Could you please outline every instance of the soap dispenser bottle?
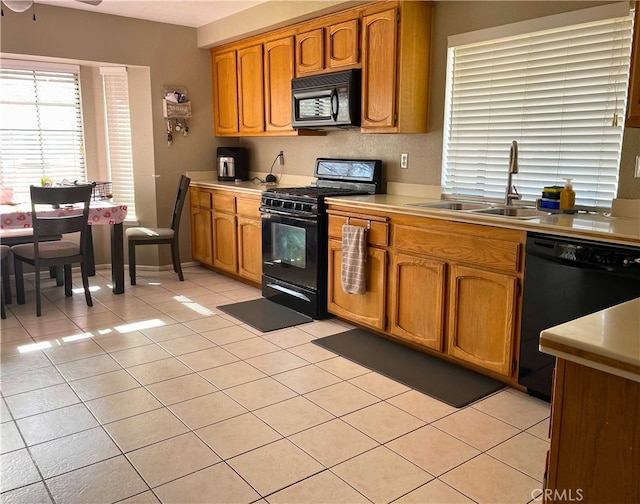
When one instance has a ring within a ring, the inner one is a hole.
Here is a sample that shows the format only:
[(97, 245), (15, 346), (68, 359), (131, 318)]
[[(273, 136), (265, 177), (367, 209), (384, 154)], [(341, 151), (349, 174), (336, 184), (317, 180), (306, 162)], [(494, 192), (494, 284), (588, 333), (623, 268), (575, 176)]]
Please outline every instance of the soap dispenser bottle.
[(560, 210), (572, 210), (575, 205), (575, 192), (572, 185), (572, 178), (565, 178), (566, 182), (564, 188), (560, 194)]

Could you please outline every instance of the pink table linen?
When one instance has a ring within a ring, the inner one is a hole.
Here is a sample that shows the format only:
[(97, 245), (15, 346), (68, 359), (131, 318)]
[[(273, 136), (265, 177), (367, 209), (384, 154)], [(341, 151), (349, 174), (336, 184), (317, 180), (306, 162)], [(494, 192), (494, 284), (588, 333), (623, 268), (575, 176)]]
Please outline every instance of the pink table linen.
[[(125, 220), (127, 213), (127, 206), (113, 203), (97, 202), (91, 204), (89, 215), (89, 225), (108, 225), (121, 224)], [(23, 229), (32, 227), (32, 218), (30, 206), (26, 205), (0, 205), (1, 218), (0, 223), (0, 229)], [(47, 210), (39, 210), (39, 214), (55, 216), (81, 214), (82, 208), (67, 208), (53, 209)]]

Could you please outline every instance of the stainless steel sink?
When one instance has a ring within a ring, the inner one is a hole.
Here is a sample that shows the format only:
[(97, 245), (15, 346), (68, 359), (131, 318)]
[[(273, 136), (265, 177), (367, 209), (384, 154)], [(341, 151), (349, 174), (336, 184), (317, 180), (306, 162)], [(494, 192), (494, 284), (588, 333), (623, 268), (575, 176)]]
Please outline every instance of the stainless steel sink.
[(407, 206), (414, 206), (418, 207), (438, 209), (453, 210), (470, 210), (491, 209), (490, 205), (486, 204), (478, 203), (461, 202), (455, 201), (439, 201), (441, 202), (423, 203), (413, 203), (405, 205)]
[(478, 214), (499, 216), (522, 219), (531, 219), (540, 217), (550, 215), (550, 212), (539, 211), (539, 210), (532, 208), (506, 207), (501, 207), (497, 208), (479, 209), (472, 212)]

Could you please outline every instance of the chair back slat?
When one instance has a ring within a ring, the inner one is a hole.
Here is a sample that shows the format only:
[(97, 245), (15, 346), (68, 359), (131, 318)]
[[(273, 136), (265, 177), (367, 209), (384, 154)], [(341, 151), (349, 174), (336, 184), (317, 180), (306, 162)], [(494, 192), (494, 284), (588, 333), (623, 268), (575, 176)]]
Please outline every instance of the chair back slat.
[[(84, 228), (83, 221), (86, 225), (86, 221), (83, 214), (79, 215), (69, 216), (45, 217), (37, 217), (33, 219), (34, 223), (34, 237), (37, 233), (38, 237), (39, 237), (72, 233), (77, 232), (82, 232)], [(65, 211), (62, 209), (61, 213)]]
[(177, 235), (179, 230), (179, 226), (182, 212), (188, 191), (188, 189), (190, 182), (190, 178), (185, 176), (186, 175), (181, 175), (177, 192), (174, 206), (172, 216), (171, 227)]
[(88, 190), (90, 200), (93, 184), (80, 184), (72, 186), (51, 187), (31, 186), (31, 202), (37, 204), (66, 205), (84, 203), (86, 199)]

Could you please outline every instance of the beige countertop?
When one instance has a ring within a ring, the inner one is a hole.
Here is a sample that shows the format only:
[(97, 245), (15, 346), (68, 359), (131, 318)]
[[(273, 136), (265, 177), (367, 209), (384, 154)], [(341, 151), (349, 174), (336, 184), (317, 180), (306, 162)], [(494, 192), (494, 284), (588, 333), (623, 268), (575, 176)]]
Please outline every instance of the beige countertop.
[(640, 382), (640, 298), (638, 298), (548, 329), (543, 331), (540, 338), (540, 348), (542, 352), (635, 381)]
[(205, 188), (211, 188), (228, 189), (244, 193), (258, 195), (263, 191), (271, 187), (277, 187), (281, 185), (277, 184), (266, 184), (251, 180), (238, 182), (225, 182), (214, 180), (207, 180), (195, 181), (191, 180), (190, 186)]
[(365, 210), (376, 211), (389, 211), (467, 223), (473, 223), (542, 233), (566, 237), (589, 239), (627, 245), (640, 246), (640, 219), (607, 216), (600, 214), (553, 214), (531, 219), (520, 219), (497, 216), (489, 216), (466, 211), (445, 210), (411, 206), (416, 203), (440, 201), (433, 199), (387, 194), (327, 198), (326, 202), (337, 204), (346, 200), (350, 203)]
[[(405, 196), (396, 194), (379, 194), (373, 195), (332, 197), (325, 200), (329, 203), (337, 204), (347, 202), (364, 210), (401, 213), (460, 222), (471, 223), (535, 232), (565, 237), (578, 238), (635, 246), (640, 246), (640, 218), (615, 217), (598, 214), (555, 214), (529, 219), (519, 219), (497, 216), (489, 216), (466, 211), (457, 211), (411, 206), (411, 204), (440, 201), (436, 198), (428, 197)], [(239, 182), (223, 182), (215, 180), (204, 180), (192, 181), (191, 186), (228, 189), (249, 194), (259, 194), (270, 187), (288, 187), (306, 185), (312, 182), (314, 178), (297, 177), (274, 184), (266, 184), (251, 180)]]

